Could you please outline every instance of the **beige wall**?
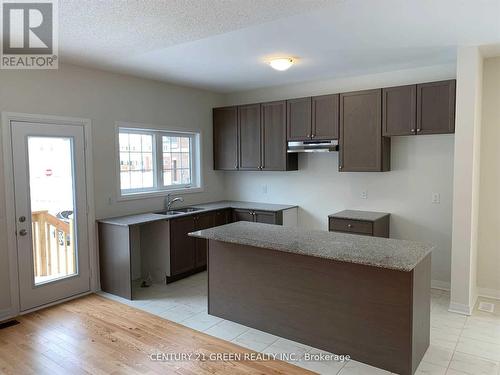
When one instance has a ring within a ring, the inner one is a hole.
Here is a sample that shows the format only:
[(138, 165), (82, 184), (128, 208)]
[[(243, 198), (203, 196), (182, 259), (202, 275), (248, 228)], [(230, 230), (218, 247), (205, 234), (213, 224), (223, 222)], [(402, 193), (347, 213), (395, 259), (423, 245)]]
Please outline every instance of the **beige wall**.
[(500, 298), (500, 174), (500, 57), (487, 59), (484, 62), (483, 86), (482, 128), (481, 157), (480, 198), (479, 207), (479, 242), (478, 261), (477, 282), (480, 294)]
[[(187, 203), (193, 203), (221, 199), (224, 191), (222, 172), (213, 172), (212, 167), (212, 133), (211, 108), (219, 104), (220, 96), (208, 92), (137, 78), (63, 64), (59, 70), (51, 71), (0, 71), (0, 111), (18, 112), (88, 118), (92, 120), (93, 135), (95, 208), (97, 217), (107, 217), (162, 208), (163, 198), (155, 198), (116, 202), (117, 183), (115, 172), (114, 127), (115, 121), (128, 121), (155, 124), (166, 128), (170, 126), (192, 130), (202, 129), (202, 141), (204, 181), (205, 192), (185, 195)], [(6, 242), (6, 232), (5, 203), (2, 197), (0, 204), (0, 314), (10, 308), (9, 279)], [(3, 162), (0, 149), (0, 197), (4, 196)]]
[[(296, 204), (300, 206), (299, 223), (302, 227), (327, 230), (327, 215), (345, 209), (355, 209), (391, 212), (391, 237), (414, 240), (436, 244), (432, 259), (432, 278), (435, 286), (449, 287), (452, 228), (452, 211), (454, 135), (429, 135), (424, 136), (392, 137), (391, 171), (383, 173), (338, 173), (338, 153), (299, 155), (299, 170), (292, 172), (228, 172), (225, 176), (228, 197), (234, 199)], [(338, 79), (317, 81), (230, 94), (226, 96), (226, 105), (276, 100), (296, 97), (334, 93), (454, 78), (456, 73), (455, 65), (445, 65)], [(432, 192), (438, 192), (441, 196), (441, 204), (431, 204)], [(362, 190), (368, 191), (368, 199), (360, 199)]]

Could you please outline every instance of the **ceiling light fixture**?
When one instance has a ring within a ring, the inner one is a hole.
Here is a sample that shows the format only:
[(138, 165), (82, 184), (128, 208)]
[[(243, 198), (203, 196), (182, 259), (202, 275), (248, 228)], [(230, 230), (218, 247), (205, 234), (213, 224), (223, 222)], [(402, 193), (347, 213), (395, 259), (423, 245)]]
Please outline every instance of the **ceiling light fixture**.
[(289, 58), (277, 58), (270, 60), (269, 65), (274, 69), (280, 71), (284, 71), (290, 68), (295, 62), (296, 61), (292, 58), (288, 57)]

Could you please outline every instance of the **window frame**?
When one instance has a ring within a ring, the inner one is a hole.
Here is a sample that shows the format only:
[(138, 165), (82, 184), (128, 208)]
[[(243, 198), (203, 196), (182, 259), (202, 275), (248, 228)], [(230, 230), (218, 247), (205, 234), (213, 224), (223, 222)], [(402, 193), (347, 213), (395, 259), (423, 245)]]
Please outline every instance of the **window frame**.
[[(193, 131), (160, 128), (144, 124), (118, 122), (115, 125), (115, 159), (117, 175), (117, 201), (124, 200), (137, 199), (155, 196), (164, 196), (170, 193), (193, 193), (203, 191), (201, 167), (202, 163), (201, 154), (201, 131), (197, 130)], [(121, 189), (120, 147), (119, 140), (121, 131), (139, 134), (153, 135), (152, 153), (153, 151), (153, 178), (154, 186), (151, 188)], [(163, 136), (174, 137), (189, 137), (191, 150), (190, 155), (191, 184), (163, 185)]]

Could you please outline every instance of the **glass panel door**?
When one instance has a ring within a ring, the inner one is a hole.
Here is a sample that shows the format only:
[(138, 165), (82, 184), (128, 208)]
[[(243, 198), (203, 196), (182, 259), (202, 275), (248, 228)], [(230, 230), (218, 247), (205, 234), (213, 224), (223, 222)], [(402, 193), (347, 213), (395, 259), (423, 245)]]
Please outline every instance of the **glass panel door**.
[(74, 194), (75, 190), (73, 168), (73, 139), (65, 137), (44, 137), (28, 136), (28, 149), (31, 216), (32, 221), (33, 259), (33, 273), (35, 285), (74, 275), (77, 273), (77, 247), (75, 241), (75, 216)]
[(87, 203), (85, 163), (85, 138), (83, 126), (73, 125), (15, 122), (10, 123), (11, 128), (15, 199), (17, 245), (19, 276), (19, 291), (21, 312), (27, 310), (89, 291), (90, 290), (89, 245), (87, 217)]

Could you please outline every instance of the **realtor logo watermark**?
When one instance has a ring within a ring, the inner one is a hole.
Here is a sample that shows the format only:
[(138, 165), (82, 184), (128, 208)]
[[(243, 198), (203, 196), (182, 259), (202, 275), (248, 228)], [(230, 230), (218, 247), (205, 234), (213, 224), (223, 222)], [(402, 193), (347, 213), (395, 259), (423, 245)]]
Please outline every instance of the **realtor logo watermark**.
[(58, 69), (58, 0), (0, 0), (1, 8), (0, 18), (2, 23), (2, 45), (0, 59), (0, 69)]

